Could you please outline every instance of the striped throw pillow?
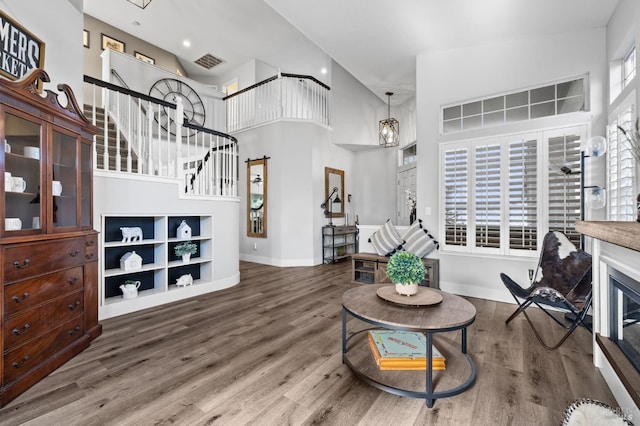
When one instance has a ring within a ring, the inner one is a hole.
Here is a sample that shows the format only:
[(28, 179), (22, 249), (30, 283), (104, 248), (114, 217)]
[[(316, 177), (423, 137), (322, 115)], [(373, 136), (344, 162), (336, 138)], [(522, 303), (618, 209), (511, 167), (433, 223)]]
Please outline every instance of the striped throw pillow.
[(389, 219), (383, 226), (370, 237), (369, 242), (372, 244), (378, 255), (385, 256), (390, 256), (402, 247), (403, 241)]
[(413, 253), (419, 257), (422, 258), (428, 254), (435, 249), (439, 248), (439, 243), (433, 237), (426, 229), (419, 229), (418, 232), (413, 233), (409, 238), (403, 245), (403, 250)]

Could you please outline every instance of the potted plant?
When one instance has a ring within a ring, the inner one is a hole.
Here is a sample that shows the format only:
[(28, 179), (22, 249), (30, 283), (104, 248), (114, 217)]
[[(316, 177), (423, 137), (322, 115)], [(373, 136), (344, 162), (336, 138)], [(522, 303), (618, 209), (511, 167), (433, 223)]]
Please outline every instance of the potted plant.
[(176, 256), (182, 256), (183, 263), (189, 262), (191, 255), (197, 253), (197, 245), (190, 241), (186, 241), (178, 244), (174, 247), (175, 252)]
[(426, 273), (426, 269), (421, 259), (416, 255), (407, 251), (400, 251), (392, 255), (387, 265), (386, 273), (390, 280), (395, 284), (395, 288), (398, 293), (409, 296), (418, 292), (418, 285), (423, 279)]

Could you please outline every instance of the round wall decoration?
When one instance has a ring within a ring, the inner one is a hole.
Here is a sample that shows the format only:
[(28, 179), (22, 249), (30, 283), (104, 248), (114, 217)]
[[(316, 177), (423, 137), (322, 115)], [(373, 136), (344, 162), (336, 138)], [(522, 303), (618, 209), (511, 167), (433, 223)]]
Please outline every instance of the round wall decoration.
[[(199, 126), (204, 126), (205, 120), (205, 110), (203, 101), (194, 89), (186, 83), (180, 80), (172, 78), (163, 78), (154, 83), (150, 90), (149, 95), (172, 103), (177, 103), (178, 96), (181, 98), (184, 108), (184, 117), (185, 121), (191, 124)], [(164, 130), (168, 130), (171, 134), (175, 134), (175, 122), (169, 118), (167, 111), (167, 106), (161, 109), (157, 119)]]

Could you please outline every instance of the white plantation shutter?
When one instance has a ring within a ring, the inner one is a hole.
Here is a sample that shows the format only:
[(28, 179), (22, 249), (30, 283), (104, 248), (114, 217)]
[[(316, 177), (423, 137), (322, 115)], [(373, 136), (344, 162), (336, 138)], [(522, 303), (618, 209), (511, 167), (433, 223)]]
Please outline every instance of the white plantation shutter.
[(537, 140), (524, 138), (522, 140), (511, 142), (509, 144), (509, 249), (518, 249), (536, 250), (537, 242), (537, 200), (538, 196), (537, 183), (538, 174), (537, 169)]
[(548, 169), (548, 194), (549, 230), (562, 231), (576, 246), (580, 246), (580, 234), (575, 231), (575, 222), (580, 219), (580, 196), (581, 192), (580, 183), (580, 156), (581, 134), (568, 134), (548, 137), (548, 162), (553, 165), (564, 164), (575, 173), (568, 174), (561, 173)]
[[(443, 250), (447, 250), (518, 256), (533, 256), (539, 246), (538, 242), (550, 229), (564, 232), (574, 244), (580, 245), (580, 236), (575, 230), (575, 222), (580, 219), (581, 197), (581, 181), (580, 177), (581, 143), (585, 140), (587, 125), (574, 126), (474, 140), (447, 142), (443, 143), (441, 152), (442, 212), (444, 219), (439, 230), (444, 236)], [(559, 171), (564, 166), (569, 173)]]
[(501, 173), (501, 148), (500, 144), (477, 146), (475, 150), (475, 215), (476, 247), (483, 247), (500, 248), (501, 203), (500, 181)]
[(607, 161), (608, 165), (608, 219), (614, 221), (632, 221), (636, 219), (634, 182), (635, 178), (635, 161), (631, 153), (629, 145), (623, 132), (619, 130), (618, 125), (627, 131), (635, 125), (633, 116), (634, 106), (626, 103), (621, 113), (610, 120), (607, 131), (608, 141)]
[(445, 192), (444, 205), (445, 227), (445, 244), (463, 246), (467, 245), (467, 227), (468, 171), (468, 152), (466, 148), (446, 150), (444, 154), (444, 182)]

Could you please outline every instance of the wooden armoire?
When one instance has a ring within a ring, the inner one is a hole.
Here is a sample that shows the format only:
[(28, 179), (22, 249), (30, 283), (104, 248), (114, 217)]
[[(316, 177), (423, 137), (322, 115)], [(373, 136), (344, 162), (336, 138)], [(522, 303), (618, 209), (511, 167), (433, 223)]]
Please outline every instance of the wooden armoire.
[(69, 85), (58, 85), (58, 93), (41, 88), (50, 79), (44, 70), (38, 69), (23, 79), (15, 82), (0, 79), (0, 168), (4, 175), (0, 190), (3, 203), (0, 208), (0, 319), (2, 334), (0, 345), (3, 360), (0, 364), (0, 406), (5, 405), (54, 370), (89, 346), (91, 341), (102, 333), (98, 318), (98, 239), (92, 223), (92, 165), (93, 159), (92, 136), (99, 130), (85, 118)]

